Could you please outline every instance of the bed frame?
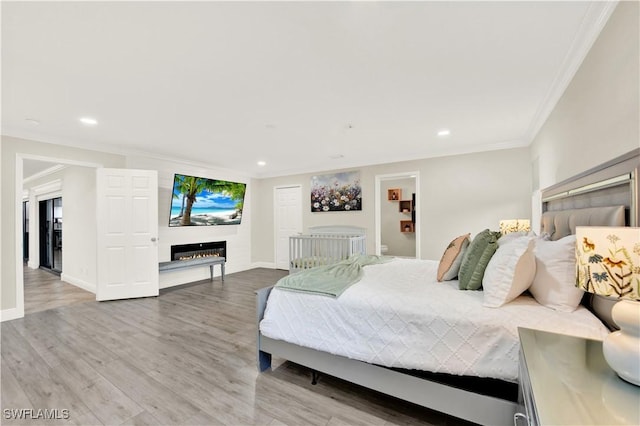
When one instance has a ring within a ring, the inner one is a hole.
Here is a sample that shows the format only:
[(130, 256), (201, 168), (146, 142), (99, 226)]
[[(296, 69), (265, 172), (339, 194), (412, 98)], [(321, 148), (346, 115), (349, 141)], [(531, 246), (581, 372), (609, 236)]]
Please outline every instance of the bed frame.
[(289, 242), (289, 273), (294, 273), (304, 269), (336, 263), (356, 254), (366, 254), (366, 242), (365, 229), (360, 227), (344, 226), (318, 226), (309, 228), (309, 234), (291, 236)]
[[(307, 367), (425, 407), (480, 424), (500, 425), (513, 424), (515, 414), (523, 411), (521, 394), (517, 402), (475, 393), (439, 382), (423, 379), (395, 370), (303, 347), (262, 336), (259, 330), (259, 323), (263, 317), (271, 286), (257, 291), (257, 354), (259, 371), (270, 369), (272, 355)], [(638, 226), (638, 172), (640, 168), (640, 148), (569, 180), (553, 186), (542, 192), (542, 231), (547, 232), (556, 240), (575, 232), (575, 225), (607, 226), (618, 225)], [(598, 305), (598, 298), (584, 298), (592, 309), (607, 324), (610, 318), (610, 304)]]

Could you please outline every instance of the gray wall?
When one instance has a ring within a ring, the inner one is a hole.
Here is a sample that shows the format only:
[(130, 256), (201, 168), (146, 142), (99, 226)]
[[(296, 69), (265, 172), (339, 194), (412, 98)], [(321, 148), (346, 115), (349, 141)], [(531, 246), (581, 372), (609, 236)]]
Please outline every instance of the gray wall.
[(531, 211), (531, 178), (529, 148), (513, 149), (418, 160), (357, 168), (325, 171), (320, 174), (360, 169), (363, 197), (363, 210), (358, 212), (311, 213), (307, 199), (311, 177), (317, 173), (302, 174), (261, 180), (257, 181), (252, 203), (260, 207), (260, 213), (253, 218), (252, 255), (254, 262), (269, 264), (274, 263), (273, 209), (273, 192), (275, 186), (298, 184), (302, 186), (303, 200), (303, 231), (314, 225), (355, 225), (367, 228), (367, 251), (373, 254), (375, 242), (375, 176), (413, 171), (420, 172), (420, 208), (418, 212), (421, 236), (421, 257), (427, 259), (439, 259), (446, 246), (454, 237), (467, 232), (474, 234), (486, 228), (497, 229), (500, 218), (529, 218)]
[(544, 188), (566, 179), (636, 148), (640, 145), (640, 53), (639, 2), (625, 1), (619, 3), (566, 90), (531, 145), (531, 160), (539, 169), (539, 182), (534, 182), (534, 187)]

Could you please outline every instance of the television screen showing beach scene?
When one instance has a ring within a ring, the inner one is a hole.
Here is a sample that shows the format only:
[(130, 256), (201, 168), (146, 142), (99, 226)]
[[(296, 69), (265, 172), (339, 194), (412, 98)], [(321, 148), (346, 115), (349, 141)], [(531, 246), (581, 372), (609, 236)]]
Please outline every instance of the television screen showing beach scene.
[(221, 180), (204, 178), (179, 174), (175, 174), (174, 178), (169, 226), (196, 226), (219, 225), (236, 225), (241, 223), (246, 184)]

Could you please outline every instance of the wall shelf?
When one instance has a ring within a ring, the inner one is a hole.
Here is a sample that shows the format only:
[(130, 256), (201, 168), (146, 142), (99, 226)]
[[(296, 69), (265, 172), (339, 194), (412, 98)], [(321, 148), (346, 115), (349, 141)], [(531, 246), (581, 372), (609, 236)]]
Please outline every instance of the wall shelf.
[(403, 233), (411, 233), (415, 232), (414, 229), (414, 223), (410, 220), (401, 220), (400, 223), (400, 231)]
[(413, 209), (412, 200), (400, 200), (399, 203), (399, 212), (407, 214), (411, 214), (411, 213)]
[(402, 190), (399, 188), (391, 188), (387, 190), (388, 194), (388, 200), (391, 201), (399, 201), (402, 197)]

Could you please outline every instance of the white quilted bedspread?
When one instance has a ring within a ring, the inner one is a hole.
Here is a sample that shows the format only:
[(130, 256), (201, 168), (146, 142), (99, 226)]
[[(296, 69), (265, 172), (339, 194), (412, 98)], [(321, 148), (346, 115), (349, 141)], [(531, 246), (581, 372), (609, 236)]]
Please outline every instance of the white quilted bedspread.
[(488, 377), (517, 382), (519, 346), (517, 327), (524, 327), (600, 340), (609, 332), (599, 320), (582, 306), (573, 313), (558, 312), (542, 306), (529, 296), (523, 296), (500, 308), (487, 308), (482, 306), (483, 291), (458, 291), (458, 281), (438, 283), (435, 279), (438, 262), (408, 259), (396, 259), (390, 263), (367, 266), (362, 280), (349, 288), (338, 299), (274, 288), (270, 294), (264, 317), (259, 326), (264, 336), (370, 363), (386, 366), (470, 376)]

